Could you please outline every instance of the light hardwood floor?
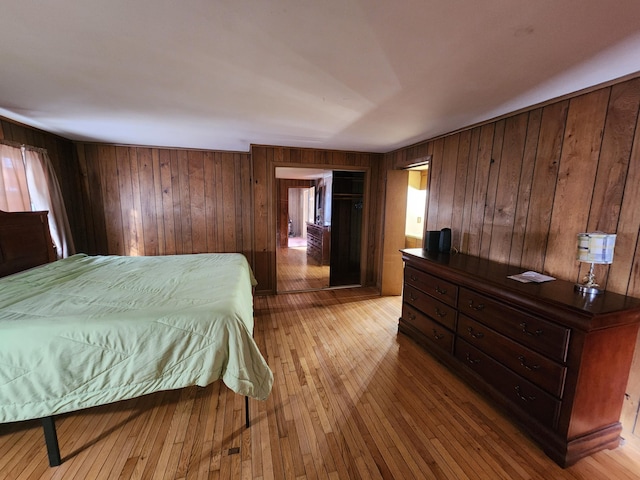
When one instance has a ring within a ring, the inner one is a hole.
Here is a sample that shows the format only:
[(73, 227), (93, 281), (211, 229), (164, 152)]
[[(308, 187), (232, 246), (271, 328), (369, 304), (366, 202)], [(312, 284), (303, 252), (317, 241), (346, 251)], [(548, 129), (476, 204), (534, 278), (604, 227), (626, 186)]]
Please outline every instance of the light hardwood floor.
[(292, 247), (278, 248), (276, 253), (277, 269), (277, 292), (287, 292), (306, 291), (323, 289), (329, 287), (329, 279), (330, 267), (327, 265), (322, 266), (318, 265), (316, 261), (308, 257), (306, 251), (306, 246), (296, 246)]
[(392, 479), (640, 479), (640, 451), (630, 442), (615, 450), (601, 452), (564, 470), (555, 465), (518, 427), (406, 337), (397, 335), (397, 320), (400, 310), (400, 297), (379, 297), (371, 289), (347, 289), (261, 297), (255, 300), (256, 340), (274, 373), (275, 381), (271, 396), (266, 402), (250, 401), (252, 427), (244, 429), (243, 399), (218, 382), (206, 388), (193, 387), (154, 395), (62, 416), (57, 423), (64, 464), (49, 469), (40, 427), (33, 422), (0, 426), (0, 479), (128, 479), (132, 478), (183, 479)]

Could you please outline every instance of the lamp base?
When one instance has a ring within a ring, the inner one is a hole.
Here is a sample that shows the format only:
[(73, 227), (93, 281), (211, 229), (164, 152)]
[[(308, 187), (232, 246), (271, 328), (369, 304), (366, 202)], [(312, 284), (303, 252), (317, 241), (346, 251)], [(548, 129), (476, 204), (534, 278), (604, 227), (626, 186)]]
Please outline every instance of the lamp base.
[(583, 283), (576, 283), (574, 289), (579, 292), (585, 294), (595, 295), (603, 293), (604, 289), (600, 288), (595, 278), (594, 271), (594, 263), (591, 263), (590, 269), (587, 275), (583, 278)]
[(602, 294), (605, 290), (600, 288), (596, 285), (595, 286), (586, 284), (575, 284), (574, 286), (574, 290), (584, 294), (588, 294), (593, 295)]

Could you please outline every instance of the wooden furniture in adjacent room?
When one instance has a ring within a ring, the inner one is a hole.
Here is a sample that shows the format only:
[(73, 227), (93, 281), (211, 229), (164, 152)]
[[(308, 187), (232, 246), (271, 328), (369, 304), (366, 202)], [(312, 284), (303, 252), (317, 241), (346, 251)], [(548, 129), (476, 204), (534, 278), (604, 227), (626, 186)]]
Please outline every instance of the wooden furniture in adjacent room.
[(330, 233), (330, 227), (318, 225), (311, 223), (307, 223), (307, 255), (313, 258), (320, 265), (329, 265), (330, 261), (330, 246), (331, 242)]
[(575, 293), (573, 283), (559, 280), (542, 283), (520, 283), (506, 276), (522, 273), (523, 269), (461, 254), (430, 254), (420, 249), (402, 250), (405, 267), (402, 313), (398, 330), (414, 339), (474, 387), (487, 395), (516, 419), (542, 447), (547, 455), (564, 468), (601, 449), (618, 447), (622, 425), (619, 420), (640, 320), (640, 300), (609, 292), (593, 296)]

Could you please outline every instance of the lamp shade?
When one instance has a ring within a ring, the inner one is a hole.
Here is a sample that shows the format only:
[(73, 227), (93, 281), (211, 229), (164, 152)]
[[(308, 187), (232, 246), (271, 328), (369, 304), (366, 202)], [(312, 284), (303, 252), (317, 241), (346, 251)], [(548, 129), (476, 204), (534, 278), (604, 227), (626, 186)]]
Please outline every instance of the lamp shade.
[(616, 234), (609, 234), (598, 232), (592, 233), (579, 233), (577, 236), (578, 241), (577, 252), (577, 260), (588, 263), (603, 264), (611, 264), (613, 260), (614, 249), (616, 237)]

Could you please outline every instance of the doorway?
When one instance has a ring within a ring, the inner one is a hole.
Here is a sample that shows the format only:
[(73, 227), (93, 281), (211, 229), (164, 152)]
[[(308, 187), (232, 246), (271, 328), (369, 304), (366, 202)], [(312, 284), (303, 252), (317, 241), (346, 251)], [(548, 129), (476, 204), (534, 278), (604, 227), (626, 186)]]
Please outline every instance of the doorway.
[[(324, 200), (328, 182), (332, 176), (331, 170), (304, 168), (276, 167), (276, 188), (278, 197), (277, 216), (276, 289), (277, 293), (319, 290), (329, 287), (330, 263), (327, 257), (325, 262), (315, 254), (322, 247), (317, 238), (317, 231), (330, 230), (330, 208), (326, 209)], [(327, 228), (323, 228), (326, 216)]]
[[(317, 214), (317, 199), (315, 182), (304, 179), (277, 179), (281, 199), (279, 210), (278, 233), (278, 244), (276, 253), (277, 293), (314, 290), (319, 290), (328, 287), (330, 270), (329, 261), (324, 262), (307, 253), (318, 243), (315, 230), (320, 229), (315, 225)], [(307, 186), (298, 186), (302, 184)]]
[(287, 192), (288, 200), (286, 212), (287, 212), (286, 245), (290, 248), (298, 248), (307, 246), (307, 231), (306, 224), (314, 222), (315, 194), (315, 185), (308, 187), (289, 187)]
[(403, 170), (391, 170), (387, 172), (386, 185), (385, 216), (383, 250), (383, 263), (381, 279), (381, 295), (400, 295), (402, 292), (404, 269), (400, 250), (406, 248), (421, 248), (423, 244), (423, 239), (427, 209), (429, 174), (429, 160)]
[(303, 167), (276, 167), (277, 210), (276, 289), (277, 293), (297, 292), (360, 285), (362, 274), (363, 217), (365, 172), (318, 169)]

